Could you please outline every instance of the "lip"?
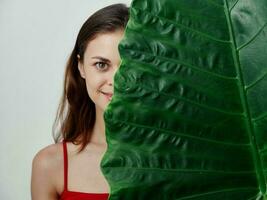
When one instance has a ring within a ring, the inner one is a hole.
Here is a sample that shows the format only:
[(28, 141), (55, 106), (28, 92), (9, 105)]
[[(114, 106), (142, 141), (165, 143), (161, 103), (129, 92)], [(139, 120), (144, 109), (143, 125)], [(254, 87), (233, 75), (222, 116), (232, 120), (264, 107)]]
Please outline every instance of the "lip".
[(103, 94), (104, 94), (109, 101), (112, 99), (113, 93), (100, 92)]

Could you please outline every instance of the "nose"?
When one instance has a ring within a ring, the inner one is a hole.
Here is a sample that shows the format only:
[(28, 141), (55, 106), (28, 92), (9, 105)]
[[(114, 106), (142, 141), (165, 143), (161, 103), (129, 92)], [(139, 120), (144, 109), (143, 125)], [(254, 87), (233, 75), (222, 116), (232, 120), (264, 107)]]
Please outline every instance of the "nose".
[(118, 67), (114, 67), (109, 75), (108, 80), (108, 84), (109, 86), (113, 86), (114, 78), (114, 76), (118, 69)]

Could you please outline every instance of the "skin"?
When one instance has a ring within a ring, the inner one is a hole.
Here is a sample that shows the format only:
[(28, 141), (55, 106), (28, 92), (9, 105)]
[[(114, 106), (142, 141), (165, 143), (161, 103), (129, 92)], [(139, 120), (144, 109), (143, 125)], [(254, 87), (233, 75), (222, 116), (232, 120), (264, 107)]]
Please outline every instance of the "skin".
[[(115, 73), (119, 67), (121, 61), (118, 50), (118, 45), (123, 36), (123, 30), (116, 30), (118, 31), (108, 33), (98, 34), (96, 38), (89, 42), (86, 49), (83, 60), (79, 60), (78, 68), (81, 76), (86, 81), (87, 91), (89, 96), (95, 104), (96, 110), (96, 119), (92, 133), (91, 141), (82, 152), (78, 153), (79, 146), (71, 143), (67, 143), (68, 153), (68, 190), (72, 191), (90, 193), (109, 193), (109, 186), (100, 169), (100, 162), (107, 147), (105, 135), (105, 128), (104, 124), (103, 113), (110, 101), (113, 93), (113, 78)], [(60, 195), (64, 189), (64, 178), (63, 171), (64, 167), (63, 162), (63, 153), (62, 144), (52, 144), (39, 151), (33, 159), (32, 168), (31, 188), (32, 200), (58, 200)], [(79, 55), (76, 56), (80, 59)]]
[[(91, 142), (105, 143), (103, 112), (109, 102), (109, 95), (113, 95), (113, 79), (114, 75), (118, 68), (120, 64), (121, 59), (118, 50), (118, 42), (122, 39), (123, 35), (123, 30), (119, 30), (112, 33), (98, 35), (96, 39), (92, 40), (88, 45), (85, 52), (84, 56), (84, 60), (79, 62), (79, 69), (81, 76), (85, 79), (86, 83), (87, 89), (89, 96), (96, 105), (96, 118), (95, 129), (93, 130)], [(105, 96), (105, 93), (110, 94)], [(103, 133), (100, 136), (99, 133)]]

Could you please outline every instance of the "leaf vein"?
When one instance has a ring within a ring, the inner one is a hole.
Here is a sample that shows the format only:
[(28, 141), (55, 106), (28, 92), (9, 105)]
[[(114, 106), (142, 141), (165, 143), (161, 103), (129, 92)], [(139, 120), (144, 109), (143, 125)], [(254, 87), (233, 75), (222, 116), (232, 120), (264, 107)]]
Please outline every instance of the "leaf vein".
[(230, 14), (232, 11), (239, 1), (240, 0), (237, 0), (230, 9)]
[(171, 97), (176, 99), (181, 100), (188, 103), (192, 104), (201, 108), (207, 109), (212, 111), (228, 115), (244, 117), (244, 115), (243, 113), (228, 111), (223, 110), (219, 108), (212, 106), (199, 103), (187, 98), (182, 97), (166, 93), (161, 91), (155, 90), (144, 85), (143, 85), (136, 83), (135, 82), (135, 86), (140, 86), (140, 87), (159, 94), (167, 97)]
[(246, 200), (257, 200), (258, 195), (259, 194), (255, 195), (248, 199)]
[(267, 24), (267, 21), (257, 32), (249, 41), (237, 48), (237, 51), (239, 51), (250, 44), (251, 43), (256, 39), (259, 34), (263, 31)]
[(236, 69), (236, 71), (240, 80), (239, 89), (241, 100), (242, 107), (244, 108), (244, 112), (246, 113), (247, 119), (245, 122), (248, 131), (247, 132), (251, 142), (251, 147), (254, 163), (256, 169), (258, 182), (259, 182), (259, 187), (262, 193), (266, 193), (266, 181), (265, 177), (263, 173), (263, 164), (261, 159), (259, 153), (258, 145), (256, 140), (254, 140), (255, 134), (255, 128), (253, 125), (252, 119), (251, 118), (252, 116), (249, 108), (247, 96), (246, 95), (244, 78), (241, 69), (241, 64), (239, 58), (240, 60), (237, 50), (236, 52), (237, 46), (237, 44), (235, 38), (234, 29), (232, 21), (229, 10), (228, 1), (224, 0), (225, 4), (225, 13), (229, 30), (230, 40), (231, 38), (232, 44), (232, 53), (234, 61), (234, 65)]
[(237, 188), (227, 189), (214, 191), (202, 193), (188, 196), (186, 196), (175, 200), (184, 200), (188, 199), (197, 198), (203, 196), (216, 194), (218, 193), (233, 192), (245, 190), (245, 191), (250, 190), (257, 190), (257, 188), (251, 187), (246, 187), (242, 188)]
[(267, 116), (267, 112), (266, 112), (264, 113), (263, 113), (257, 117), (253, 118), (252, 119), (253, 122), (257, 122), (257, 121), (265, 119)]
[(262, 149), (258, 152), (262, 155), (260, 156), (263, 156), (267, 154), (267, 148), (263, 149)]
[(247, 91), (257, 84), (259, 82), (266, 77), (267, 73), (267, 69), (264, 73), (263, 71), (263, 75), (257, 78), (257, 80), (256, 80), (252, 83), (249, 85), (245, 87), (246, 91)]
[(115, 120), (118, 121), (122, 123), (137, 127), (160, 131), (163, 134), (171, 134), (175, 136), (179, 136), (193, 139), (198, 140), (204, 141), (207, 142), (214, 143), (222, 145), (235, 146), (242, 146), (246, 147), (251, 145), (249, 144), (240, 144), (236, 143), (224, 142), (216, 140), (204, 138), (199, 137), (190, 135), (188, 134), (175, 132), (171, 130), (168, 130), (157, 127), (153, 127), (145, 125), (139, 124), (135, 124), (137, 123), (122, 120), (118, 119)]
[[(185, 81), (185, 79), (177, 75), (177, 76), (172, 74), (167, 71), (162, 71), (158, 68), (154, 68), (154, 66), (149, 63), (148, 63), (141, 61), (126, 59), (124, 56), (124, 61), (128, 62), (127, 63), (126, 65), (130, 67), (133, 67), (135, 70), (140, 68), (138, 67), (141, 66), (143, 67), (140, 67), (141, 71), (144, 71), (142, 70), (144, 66), (148, 68), (152, 68), (154, 70), (152, 71), (150, 70), (149, 72), (154, 75), (157, 76), (163, 76), (168, 78), (178, 84), (182, 83), (183, 84), (188, 87), (190, 87), (194, 89), (194, 92), (199, 92), (203, 94), (207, 97), (210, 98), (214, 98), (214, 92), (209, 92), (205, 89), (207, 88), (205, 86), (204, 89), (193, 84), (188, 82), (189, 81)], [(175, 96), (175, 98), (181, 98), (176, 96)], [(150, 90), (152, 89), (148, 88), (146, 88)], [(152, 91), (156, 92), (155, 90)], [(140, 83), (139, 86), (141, 86)], [(210, 104), (209, 107), (211, 107)], [(147, 69), (146, 71), (148, 71)], [(232, 80), (234, 80), (233, 78)], [(185, 99), (187, 99), (186, 97)]]
[(132, 8), (138, 10), (142, 12), (148, 13), (150, 15), (154, 17), (162, 20), (175, 25), (181, 27), (190, 31), (198, 34), (212, 41), (214, 41), (222, 43), (230, 43), (230, 41), (220, 39), (213, 37), (214, 36), (208, 34), (204, 32), (198, 31), (198, 30), (182, 24), (162, 16), (157, 15), (151, 12), (145, 11), (147, 10), (142, 10), (138, 8)]
[(105, 169), (109, 168), (119, 170), (125, 169), (128, 170), (134, 170), (147, 171), (145, 170), (152, 171), (157, 171), (173, 173), (179, 172), (192, 173), (204, 173), (211, 174), (209, 173), (230, 174), (253, 174), (256, 172), (252, 171), (229, 171), (215, 170), (211, 170), (193, 169), (174, 169), (168, 168), (170, 169), (163, 168), (159, 168), (141, 167), (105, 167)]
[(175, 63), (182, 64), (187, 67), (203, 73), (205, 73), (209, 75), (215, 76), (224, 79), (233, 80), (237, 80), (237, 78), (236, 77), (232, 77), (223, 75), (216, 73), (203, 69), (203, 67), (202, 66), (198, 66), (184, 62), (185, 61), (178, 60), (164, 56), (160, 55), (156, 55), (150, 52), (138, 50), (136, 49), (128, 49), (124, 48), (123, 50), (125, 51), (129, 51), (141, 53), (145, 55), (149, 55), (152, 56)]

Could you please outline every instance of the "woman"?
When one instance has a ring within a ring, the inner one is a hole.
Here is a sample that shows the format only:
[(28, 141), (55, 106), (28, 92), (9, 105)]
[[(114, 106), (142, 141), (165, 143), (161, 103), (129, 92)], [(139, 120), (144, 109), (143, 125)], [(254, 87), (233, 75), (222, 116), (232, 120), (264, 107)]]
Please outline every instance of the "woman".
[(100, 162), (107, 147), (105, 135), (105, 129), (103, 115), (104, 110), (113, 96), (113, 77), (120, 64), (120, 58), (118, 50), (118, 43), (122, 39), (125, 27), (128, 20), (128, 8), (122, 4), (114, 4), (98, 11), (86, 20), (78, 35), (75, 46), (71, 54), (66, 68), (64, 86), (64, 91), (54, 125), (54, 133), (57, 126), (61, 132), (55, 136), (56, 143), (49, 146), (39, 151), (33, 160), (31, 187), (32, 199), (34, 200), (81, 199), (108, 199), (109, 189), (108, 184), (100, 170)]

